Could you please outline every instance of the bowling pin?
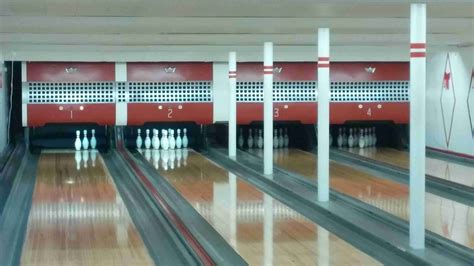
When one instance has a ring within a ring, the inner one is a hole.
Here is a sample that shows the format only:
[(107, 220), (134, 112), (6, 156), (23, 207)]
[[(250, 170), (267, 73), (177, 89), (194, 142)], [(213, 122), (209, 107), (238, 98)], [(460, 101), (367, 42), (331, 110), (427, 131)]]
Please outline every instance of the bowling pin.
[(96, 149), (97, 144), (97, 140), (95, 136), (95, 129), (92, 129), (92, 135), (90, 143), (91, 147), (91, 149)]
[(253, 147), (254, 142), (252, 134), (252, 129), (249, 129), (249, 133), (247, 141), (248, 147), (250, 149), (254, 148)]
[(363, 129), (360, 130), (359, 142), (359, 144), (358, 142), (360, 148), (363, 149), (365, 146), (365, 139)]
[(168, 134), (167, 130), (162, 130), (161, 146), (163, 150), (168, 150), (169, 148)]
[(80, 132), (78, 129), (76, 132), (76, 139), (74, 144), (75, 146), (76, 151), (80, 151), (82, 146), (82, 143), (80, 139)]
[(89, 147), (89, 141), (87, 137), (87, 130), (84, 130), (83, 133), (84, 134), (82, 142), (82, 146), (84, 150), (87, 150)]
[(151, 140), (149, 134), (150, 136), (150, 130), (148, 129), (146, 129), (145, 145), (145, 147), (146, 149), (150, 149), (151, 145)]
[(94, 168), (96, 166), (97, 154), (98, 153), (97, 150), (92, 150), (91, 153), (91, 157), (92, 167)]
[(278, 138), (278, 134), (277, 129), (274, 129), (273, 145), (274, 149), (277, 149), (279, 146)]
[(174, 150), (176, 146), (176, 142), (174, 136), (174, 130), (172, 129), (170, 129), (170, 135), (168, 139), (169, 143), (169, 149)]
[(254, 142), (254, 147), (257, 147), (258, 137), (258, 129), (255, 129), (253, 130), (254, 134), (253, 140)]
[(262, 131), (260, 128), (258, 131), (258, 137), (257, 144), (259, 149), (262, 149), (263, 147), (263, 142)]
[(337, 139), (337, 144), (339, 148), (342, 148), (343, 144), (342, 128), (339, 128), (339, 133)]
[(188, 146), (189, 141), (188, 140), (187, 134), (187, 130), (185, 127), (183, 130), (183, 138), (182, 142), (183, 148), (187, 148)]
[(76, 151), (75, 153), (76, 169), (79, 171), (81, 167), (82, 156), (81, 151)]
[(158, 150), (160, 146), (160, 141), (158, 135), (159, 131), (157, 129), (153, 129), (153, 133), (152, 144), (153, 149)]
[(182, 145), (182, 139), (180, 135), (181, 135), (181, 130), (179, 129), (177, 129), (176, 143), (176, 147), (177, 149), (181, 149)]
[(279, 130), (279, 136), (278, 140), (279, 144), (279, 147), (282, 148), (284, 147), (284, 141), (283, 130), (281, 127)]
[(354, 139), (353, 132), (352, 128), (350, 129), (349, 130), (348, 145), (349, 148), (353, 148), (354, 144)]
[(83, 150), (82, 153), (82, 157), (84, 168), (87, 168), (88, 167), (89, 155), (89, 151), (87, 150)]
[(242, 149), (244, 144), (243, 129), (241, 128), (240, 127), (239, 132), (238, 144), (239, 148), (241, 148)]
[(141, 129), (137, 129), (137, 134), (136, 145), (137, 149), (141, 149), (142, 145), (143, 145), (143, 141), (141, 135)]

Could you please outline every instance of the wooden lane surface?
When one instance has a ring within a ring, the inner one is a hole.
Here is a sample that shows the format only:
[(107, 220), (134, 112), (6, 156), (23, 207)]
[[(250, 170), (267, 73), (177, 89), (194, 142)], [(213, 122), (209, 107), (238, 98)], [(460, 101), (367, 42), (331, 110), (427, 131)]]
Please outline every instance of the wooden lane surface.
[(160, 174), (166, 178), (181, 194), (226, 240), (250, 265), (308, 265), (323, 264), (346, 265), (374, 265), (379, 263), (369, 256), (358, 250), (346, 242), (298, 214), (291, 209), (238, 178), (224, 169), (216, 165), (201, 155), (193, 151), (176, 150), (148, 153), (148, 158)]
[[(429, 157), (426, 157), (426, 174), (436, 177), (448, 180), (468, 186), (474, 187), (474, 166), (472, 167)], [(363, 149), (357, 148), (343, 148), (342, 150), (348, 151), (355, 154), (396, 166), (407, 169), (409, 168), (409, 153), (405, 151), (402, 151), (391, 148), (379, 147), (372, 147)]]
[(44, 153), (40, 156), (32, 207), (29, 215), (27, 231), (21, 259), (21, 265), (153, 265), (153, 262), (124, 204), (104, 163), (99, 155), (93, 165), (91, 160), (80, 163), (80, 170), (76, 169), (75, 152), (65, 153)]
[[(330, 185), (332, 189), (358, 199), (408, 221), (409, 212), (408, 199), (408, 186), (367, 174), (367, 173), (330, 161)], [(470, 248), (474, 248), (474, 208), (468, 206), (457, 202), (434, 195), (430, 193), (426, 193), (426, 228), (429, 230)], [(297, 173), (310, 179), (316, 182), (317, 176), (317, 157), (313, 154), (295, 149), (279, 149), (274, 151), (274, 161), (276, 165), (286, 170)], [(263, 156), (263, 150), (252, 150), (251, 152)]]

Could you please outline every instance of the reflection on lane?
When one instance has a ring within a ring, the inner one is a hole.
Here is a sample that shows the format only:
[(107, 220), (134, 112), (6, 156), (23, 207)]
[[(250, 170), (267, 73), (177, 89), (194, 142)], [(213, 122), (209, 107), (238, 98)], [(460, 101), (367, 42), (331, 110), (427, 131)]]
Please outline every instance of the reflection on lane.
[[(474, 187), (474, 167), (471, 167), (446, 161), (428, 157), (426, 157), (426, 174), (461, 184), (467, 186)], [(409, 153), (390, 148), (378, 148), (373, 147), (364, 149), (354, 148), (344, 148), (343, 150), (389, 164), (408, 169), (409, 167)]]
[(342, 265), (363, 265), (380, 264), (374, 259), (363, 253), (341, 239), (315, 224), (281, 203), (244, 182), (231, 173), (214, 164), (196, 152), (190, 150), (146, 151), (140, 151), (144, 156), (193, 206), (227, 241), (251, 265), (326, 265), (331, 264)]
[[(409, 218), (408, 191), (408, 186), (370, 175), (347, 166), (331, 162), (330, 165), (330, 185), (332, 189), (358, 199), (406, 220)], [(429, 230), (452, 240), (467, 247), (474, 248), (474, 208), (445, 198), (439, 197), (430, 193), (426, 193), (426, 228)], [(313, 154), (295, 149), (280, 149), (274, 151), (274, 160), (275, 164), (284, 169), (301, 175), (316, 181), (317, 171), (317, 157)], [(252, 150), (251, 152), (260, 156), (264, 156), (262, 150)]]
[(36, 184), (33, 196), (33, 202), (29, 216), (27, 233), (20, 264), (34, 265), (154, 265), (141, 238), (135, 227), (123, 202), (99, 154), (95, 151), (84, 151), (82, 152), (43, 153), (39, 160)]

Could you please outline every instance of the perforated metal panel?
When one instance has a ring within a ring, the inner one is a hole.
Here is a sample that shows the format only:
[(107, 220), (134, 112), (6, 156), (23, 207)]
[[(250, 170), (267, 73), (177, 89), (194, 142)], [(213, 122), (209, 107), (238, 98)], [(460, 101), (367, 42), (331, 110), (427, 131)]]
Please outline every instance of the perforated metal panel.
[[(368, 81), (366, 82), (331, 82), (331, 102), (408, 102), (409, 98), (409, 81)], [(274, 82), (273, 98), (274, 102), (312, 102), (317, 101), (317, 81), (292, 81), (290, 82)], [(263, 81), (241, 81), (237, 83), (237, 102), (263, 102)]]
[[(183, 81), (181, 82), (128, 82), (126, 85), (128, 89), (129, 101), (131, 103), (149, 103), (166, 102), (170, 103), (175, 102), (212, 102), (212, 81)], [(124, 99), (124, 97), (120, 94), (124, 92), (119, 90), (119, 99)]]
[[(274, 102), (315, 102), (317, 97), (316, 85), (316, 81), (294, 81), (288, 82), (274, 82), (273, 99)], [(239, 81), (237, 85), (236, 97), (238, 102), (263, 102), (263, 82), (259, 81)]]
[(409, 81), (371, 81), (369, 82), (331, 82), (331, 101), (334, 102), (407, 102), (409, 99)]
[(23, 84), (24, 96), (23, 103), (46, 104), (64, 104), (107, 103), (115, 103), (114, 82), (30, 82)]

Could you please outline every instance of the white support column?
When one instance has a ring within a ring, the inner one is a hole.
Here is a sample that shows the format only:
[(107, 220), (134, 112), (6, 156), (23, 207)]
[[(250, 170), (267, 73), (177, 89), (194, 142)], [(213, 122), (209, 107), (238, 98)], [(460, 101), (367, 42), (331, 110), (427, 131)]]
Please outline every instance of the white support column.
[(267, 194), (264, 194), (263, 204), (264, 236), (264, 261), (263, 265), (268, 266), (273, 265), (274, 247), (273, 248), (274, 240), (273, 233), (274, 217), (273, 219), (274, 209), (273, 198)]
[(410, 208), (410, 247), (418, 249), (423, 249), (425, 244), (425, 158), (425, 145), (426, 123), (425, 119), (426, 115), (425, 106), (426, 99), (425, 95), (426, 89), (426, 4), (411, 4), (410, 31), (410, 130)]
[[(116, 125), (119, 126), (126, 126), (128, 121), (128, 105), (129, 99), (128, 86), (127, 84), (125, 89), (126, 91), (125, 102), (118, 102), (118, 98), (115, 103), (116, 107)], [(115, 69), (116, 81), (119, 82), (126, 82), (127, 80), (127, 63), (123, 62), (116, 62), (115, 65)]]
[(319, 28), (318, 33), (318, 168), (318, 201), (329, 201), (329, 152), (330, 116), (329, 112), (330, 92), (330, 71), (329, 48), (330, 32), (329, 28)]
[(27, 62), (22, 61), (21, 66), (22, 74), (21, 72), (22, 82), (22, 126), (27, 128), (28, 124), (28, 115), (27, 110), (28, 96), (28, 92), (26, 84), (27, 80)]
[(236, 67), (236, 52), (230, 52), (229, 55), (229, 74), (228, 72), (229, 78), (229, 107), (228, 130), (228, 153), (229, 157), (234, 158), (236, 157), (237, 141), (237, 134), (236, 115), (237, 117), (236, 108), (236, 80), (237, 76)]
[(264, 45), (264, 70), (263, 68), (264, 76), (264, 141), (264, 174), (269, 175), (273, 174), (273, 42), (265, 42)]

